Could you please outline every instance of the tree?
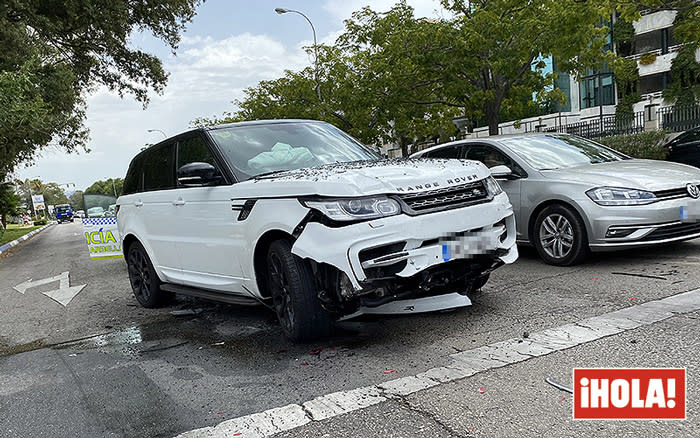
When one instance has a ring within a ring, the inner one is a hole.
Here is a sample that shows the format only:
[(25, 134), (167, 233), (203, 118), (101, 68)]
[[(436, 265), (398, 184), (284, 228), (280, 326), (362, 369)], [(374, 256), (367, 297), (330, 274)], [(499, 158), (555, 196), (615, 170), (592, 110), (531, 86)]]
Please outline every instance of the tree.
[(74, 210), (85, 210), (83, 198), (83, 194), (84, 192), (80, 190), (77, 190), (71, 194), (68, 199), (68, 203), (72, 206)]
[(582, 3), (571, 0), (540, 0), (535, 5), (517, 0), (443, 0), (443, 6), (457, 14), (453, 20), (442, 21), (435, 35), (443, 49), (430, 52), (415, 50), (414, 55), (426, 57), (422, 64), (428, 68), (431, 76), (438, 78), (440, 89), (436, 90), (437, 95), (448, 104), (461, 106), (472, 119), (484, 118), (488, 125), (490, 134), (497, 134), (501, 106), (518, 106), (518, 95), (536, 93), (543, 99), (559, 91), (552, 88), (554, 76), (544, 73), (545, 64), (543, 59), (550, 56), (556, 57), (561, 70), (571, 74), (582, 74), (586, 69), (599, 66), (604, 59), (602, 50), (608, 30), (601, 22), (603, 7), (590, 3)]
[(8, 173), (21, 163), (30, 161), (41, 148), (54, 143), (70, 153), (85, 147), (89, 135), (83, 124), (85, 113), (84, 94), (98, 86), (105, 86), (121, 95), (131, 94), (145, 105), (148, 101), (148, 90), (162, 91), (168, 78), (159, 58), (130, 46), (130, 36), (137, 31), (147, 31), (167, 44), (174, 51), (177, 47), (180, 34), (202, 0), (116, 0), (108, 2), (93, 0), (70, 1), (62, 0), (50, 1), (14, 0), (0, 3), (0, 171)]
[(674, 40), (680, 42), (700, 42), (700, 2), (693, 0), (588, 0), (591, 2), (596, 3), (604, 7), (610, 12), (618, 12), (623, 19), (629, 22), (633, 22), (641, 17), (641, 11), (659, 12), (662, 11), (675, 11), (678, 13), (674, 27)]
[(21, 199), (15, 192), (13, 183), (5, 181), (6, 175), (0, 175), (0, 221), (2, 225), (2, 228), (5, 228), (7, 223), (7, 216), (12, 215), (19, 214), (19, 210), (21, 206)]
[(124, 178), (109, 178), (109, 179), (97, 181), (85, 190), (84, 194), (101, 194), (119, 197), (122, 193)]

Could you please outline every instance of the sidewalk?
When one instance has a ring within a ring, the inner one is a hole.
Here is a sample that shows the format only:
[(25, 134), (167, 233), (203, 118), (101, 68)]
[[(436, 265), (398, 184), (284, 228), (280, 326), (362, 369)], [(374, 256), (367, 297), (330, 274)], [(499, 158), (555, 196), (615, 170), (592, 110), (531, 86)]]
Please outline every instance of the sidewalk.
[[(456, 437), (526, 437), (530, 436), (559, 437), (595, 436), (600, 437), (682, 437), (695, 436), (700, 419), (700, 338), (696, 335), (700, 327), (700, 312), (693, 312), (565, 350), (484, 372), (465, 379), (441, 385), (325, 420), (312, 422), (276, 436), (290, 438), (314, 436), (341, 437), (408, 437), (415, 436)], [(598, 421), (572, 420), (572, 396), (544, 382), (547, 375), (570, 388), (572, 371), (576, 367), (687, 367), (687, 419), (682, 421)]]

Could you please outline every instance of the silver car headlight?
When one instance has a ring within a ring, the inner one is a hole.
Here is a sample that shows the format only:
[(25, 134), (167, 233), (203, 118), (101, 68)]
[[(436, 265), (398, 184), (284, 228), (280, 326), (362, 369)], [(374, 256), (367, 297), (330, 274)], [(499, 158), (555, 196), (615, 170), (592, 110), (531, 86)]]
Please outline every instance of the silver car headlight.
[(491, 176), (488, 176), (484, 181), (487, 190), (491, 197), (495, 196), (503, 192), (503, 191), (499, 183)]
[(343, 221), (349, 221), (373, 219), (396, 215), (401, 212), (401, 207), (397, 201), (386, 196), (373, 196), (375, 197), (322, 200), (316, 201), (304, 201), (304, 204), (308, 207), (319, 211), (332, 220)]
[(648, 191), (633, 189), (610, 187), (600, 187), (586, 191), (588, 197), (599, 205), (610, 206), (619, 206), (642, 205), (649, 204), (658, 200), (652, 192)]

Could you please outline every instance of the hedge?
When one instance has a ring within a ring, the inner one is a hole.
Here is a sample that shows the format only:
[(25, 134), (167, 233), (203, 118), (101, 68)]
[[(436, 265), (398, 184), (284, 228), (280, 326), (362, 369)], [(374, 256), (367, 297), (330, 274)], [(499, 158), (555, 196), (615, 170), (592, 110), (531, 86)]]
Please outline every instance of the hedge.
[(39, 219), (41, 220), (36, 220), (32, 223), (35, 225), (45, 225), (47, 224), (47, 220), (45, 219)]
[(666, 138), (666, 132), (662, 130), (658, 131), (650, 131), (634, 134), (604, 137), (594, 139), (598, 142), (618, 151), (635, 158), (665, 160), (669, 152), (664, 146)]

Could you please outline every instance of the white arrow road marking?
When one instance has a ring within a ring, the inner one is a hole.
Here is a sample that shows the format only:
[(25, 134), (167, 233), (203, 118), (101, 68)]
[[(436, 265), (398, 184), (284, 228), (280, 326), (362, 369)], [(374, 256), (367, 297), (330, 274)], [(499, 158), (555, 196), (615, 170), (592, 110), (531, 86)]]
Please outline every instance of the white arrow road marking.
[(84, 283), (83, 285), (64, 288), (60, 288), (56, 290), (46, 292), (42, 293), (65, 307), (69, 304), (72, 299), (86, 286)]
[(23, 294), (29, 289), (54, 282), (59, 281), (59, 287), (60, 288), (42, 293), (65, 307), (69, 304), (72, 299), (87, 285), (85, 284), (71, 287), (69, 279), (69, 271), (66, 271), (56, 276), (40, 280), (34, 281), (30, 279), (14, 287), (14, 289)]
[(23, 294), (25, 293), (27, 289), (51, 283), (56, 281), (60, 281), (64, 279), (67, 283), (69, 272), (67, 271), (56, 276), (40, 280), (33, 281), (30, 279), (18, 285), (14, 286), (14, 289)]

